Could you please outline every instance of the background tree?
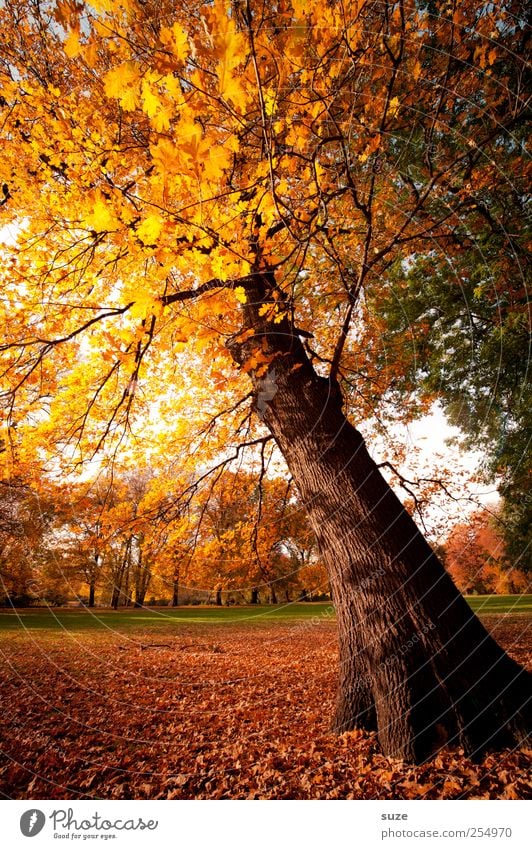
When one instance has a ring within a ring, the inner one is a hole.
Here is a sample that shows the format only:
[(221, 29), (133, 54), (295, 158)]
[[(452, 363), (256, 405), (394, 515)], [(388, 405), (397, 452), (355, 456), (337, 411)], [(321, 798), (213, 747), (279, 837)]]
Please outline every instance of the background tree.
[(507, 552), (504, 531), (504, 525), (500, 520), (498, 514), (487, 510), (476, 511), (466, 522), (454, 526), (445, 543), (444, 551), (445, 563), (456, 584), (463, 592), (490, 593), (511, 593), (526, 592), (530, 584), (525, 573), (514, 566)]
[[(489, 745), (520, 744), (530, 731), (530, 677), (499, 648), (476, 619), (369, 454), (362, 435), (351, 422), (386, 417), (409, 419), (427, 403), (415, 370), (416, 334), (409, 347), (383, 333), (377, 317), (398, 271), (424, 261), (437, 270), (443, 260), (471, 263), (482, 248), (485, 215), (480, 214), (486, 180), (499, 199), (523, 170), (518, 140), (526, 108), (521, 81), (524, 12), (520, 3), (385, 3), (326, 4), (322, 0), (188, 4), (95, 0), (92, 4), (5, 1), (0, 12), (6, 39), (1, 51), (3, 130), (3, 211), (21, 228), (4, 270), (6, 340), (2, 350), (6, 420), (24, 431), (26, 451), (40, 450), (81, 461), (103, 450), (116, 454), (142, 425), (153, 442), (150, 410), (168, 424), (165, 447), (185, 443), (215, 470), (221, 450), (236, 459), (275, 440), (297, 486), (328, 572), (338, 617), (341, 675), (335, 728), (375, 727), (385, 753), (422, 760), (446, 741), (461, 743), (470, 755)], [(506, 268), (488, 258), (499, 292)], [(399, 648), (419, 636), (408, 655)]]
[(45, 534), (50, 517), (36, 492), (20, 478), (16, 479), (11, 478), (0, 481), (0, 574), (1, 584), (0, 589), (2, 598), (14, 604), (26, 604), (38, 597), (42, 589), (42, 569), (45, 558)]

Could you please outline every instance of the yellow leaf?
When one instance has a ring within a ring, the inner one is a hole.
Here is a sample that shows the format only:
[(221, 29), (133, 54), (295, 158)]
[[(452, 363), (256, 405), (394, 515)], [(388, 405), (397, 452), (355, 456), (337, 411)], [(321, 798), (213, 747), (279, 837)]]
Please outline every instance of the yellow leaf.
[(119, 223), (116, 218), (112, 210), (101, 196), (96, 199), (91, 213), (87, 219), (87, 224), (97, 232), (102, 232), (116, 229)]
[(144, 245), (155, 245), (162, 229), (163, 222), (160, 216), (156, 214), (153, 214), (145, 218), (137, 230), (137, 236)]
[(66, 55), (70, 58), (74, 58), (79, 55), (81, 50), (81, 46), (79, 40), (79, 33), (74, 30), (72, 30), (69, 34), (64, 44), (64, 51)]
[(212, 270), (213, 276), (221, 280), (228, 280), (227, 256), (223, 255), (215, 255), (211, 263)]
[(220, 87), (222, 96), (226, 101), (230, 101), (235, 109), (241, 113), (245, 112), (247, 107), (248, 95), (239, 77), (232, 74), (225, 73), (221, 82)]
[(171, 74), (167, 74), (163, 79), (166, 90), (169, 96), (179, 105), (183, 105), (185, 101), (184, 100), (180, 81)]
[(140, 73), (138, 68), (135, 63), (128, 61), (107, 72), (104, 77), (104, 90), (107, 97), (119, 99), (122, 106), (126, 111), (132, 111), (138, 104), (138, 85), (140, 78)]
[(147, 291), (139, 291), (135, 293), (135, 299), (133, 304), (128, 311), (130, 318), (137, 319), (142, 319), (153, 312), (154, 300), (151, 294)]
[(180, 24), (176, 22), (171, 28), (167, 27), (161, 28), (160, 37), (162, 44), (179, 60), (185, 62), (191, 52), (187, 34)]
[(150, 152), (160, 171), (164, 173), (177, 173), (182, 166), (182, 161), (178, 150), (173, 142), (165, 138), (158, 139), (157, 145), (150, 147)]
[(272, 117), (276, 111), (277, 95), (275, 91), (269, 91), (264, 94), (264, 106), (267, 117)]
[(142, 80), (142, 94), (143, 110), (150, 118), (154, 116), (161, 107), (161, 102), (156, 94), (147, 80)]
[(110, 70), (104, 76), (104, 80), (105, 94), (109, 97), (120, 97), (124, 86), (136, 83), (139, 79), (139, 70), (133, 62), (129, 61), (123, 63), (117, 67)]
[(138, 105), (139, 101), (138, 94), (134, 88), (128, 87), (123, 92), (120, 98), (120, 104), (125, 111), (134, 111)]
[(399, 110), (399, 106), (400, 104), (399, 99), (398, 97), (394, 97), (390, 100), (389, 107), (389, 112), (391, 116), (395, 116)]
[(244, 288), (240, 286), (234, 288), (234, 290), (236, 299), (241, 303), (244, 304), (247, 302), (247, 297)]
[(152, 120), (152, 124), (157, 132), (164, 132), (169, 129), (174, 112), (173, 108), (169, 106), (163, 106), (157, 113)]

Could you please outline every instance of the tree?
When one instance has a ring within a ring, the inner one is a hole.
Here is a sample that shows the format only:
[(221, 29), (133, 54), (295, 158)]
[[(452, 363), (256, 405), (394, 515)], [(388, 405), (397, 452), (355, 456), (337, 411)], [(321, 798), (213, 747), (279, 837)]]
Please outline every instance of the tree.
[(506, 556), (508, 561), (508, 565), (512, 566), (528, 575), (532, 572), (532, 519), (531, 515), (532, 503), (530, 491), (522, 492), (521, 501), (517, 500), (513, 492), (511, 497), (503, 499), (501, 514)]
[(454, 526), (445, 543), (445, 564), (457, 585), (463, 592), (490, 593), (502, 593), (526, 592), (528, 582), (525, 574), (509, 562), (502, 530), (504, 526), (501, 522), (498, 515), (486, 510), (480, 510), (471, 516), (468, 521)]
[(26, 604), (39, 597), (39, 590), (42, 584), (39, 578), (39, 567), (42, 563), (42, 550), (49, 517), (36, 492), (22, 479), (7, 478), (0, 481), (0, 591), (2, 599), (15, 604)]
[(218, 603), (222, 603), (222, 591), (239, 595), (256, 604), (259, 600), (277, 603), (281, 594), (299, 594), (305, 586), (304, 578), (312, 577), (323, 593), (326, 588), (326, 580), (320, 564), (312, 561), (315, 539), (304, 513), (284, 479), (263, 476), (261, 485), (257, 485), (256, 475), (242, 470), (236, 473), (225, 470), (213, 486), (206, 488), (196, 500), (197, 537), (191, 558), (195, 561), (191, 576), (200, 587), (213, 590)]
[[(532, 398), (528, 374), (530, 358), (530, 307), (527, 280), (529, 263), (530, 219), (527, 213), (528, 177), (522, 161), (529, 128), (514, 109), (509, 132), (501, 132), (492, 150), (495, 156), (474, 152), (475, 165), (466, 171), (462, 184), (449, 185), (449, 190), (459, 197), (456, 207), (462, 216), (455, 233), (462, 239), (460, 252), (420, 252), (405, 263), (396, 260), (371, 303), (387, 345), (376, 362), (385, 369), (384, 355), (395, 347), (411, 351), (406, 370), (409, 380), (415, 382), (421, 392), (436, 392), (451, 422), (462, 429), (462, 447), (483, 451), (482, 471), (486, 481), (496, 481), (508, 515), (503, 527), (507, 549), (521, 566), (530, 562), (529, 538), (531, 521), (530, 474), (532, 458), (528, 421)], [(522, 86), (522, 66), (508, 55), (499, 54), (492, 67), (503, 85), (516, 94)], [(514, 48), (519, 52), (526, 50), (527, 34), (518, 23), (520, 11), (517, 4), (511, 10), (516, 16)]]
[(68, 525), (73, 532), (77, 553), (77, 567), (89, 585), (89, 606), (94, 606), (96, 582), (105, 579), (110, 603), (115, 610), (120, 605), (142, 607), (156, 570), (164, 571), (170, 532), (165, 522), (157, 521), (157, 515), (162, 509), (167, 498), (166, 487), (170, 485), (166, 477), (159, 478), (153, 469), (142, 469), (138, 467), (119, 476), (115, 473), (112, 477), (105, 477), (81, 487), (82, 495), (72, 503), (68, 512)]
[(87, 605), (90, 609), (95, 606), (97, 590), (102, 579), (105, 546), (104, 515), (112, 494), (108, 481), (86, 482), (77, 486), (70, 484), (56, 485), (54, 493), (54, 530), (55, 544), (51, 547), (57, 552), (56, 557), (63, 574), (69, 585), (85, 585), (88, 589)]
[[(355, 419), (415, 416), (422, 400), (412, 363), (418, 343), (405, 347), (384, 336), (376, 314), (394, 268), (425, 260), (428, 274), (434, 257), (459, 258), (475, 250), (484, 181), (500, 199), (522, 169), (518, 140), (525, 107), (520, 75), (524, 12), (519, 2), (384, 2), (328, 3), (323, 0), (286, 0), (174, 4), (171, 0), (64, 2), (6, 0), (0, 12), (5, 38), (2, 54), (3, 213), (20, 228), (5, 264), (3, 314), (7, 333), (2, 355), (7, 423), (24, 432), (25, 444), (78, 460), (124, 449), (146, 418), (144, 444), (161, 443), (160, 422), (167, 421), (165, 452), (180, 439), (216, 470), (223, 450), (236, 461), (275, 440), (298, 489), (329, 575), (339, 628), (340, 684), (335, 729), (375, 728), (384, 753), (421, 760), (448, 740), (476, 756), (488, 746), (520, 744), (530, 732), (530, 677), (500, 649), (473, 614), (369, 454)], [(149, 422), (150, 409), (157, 409), (159, 436)], [(489, 271), (500, 281), (505, 271), (494, 262)]]

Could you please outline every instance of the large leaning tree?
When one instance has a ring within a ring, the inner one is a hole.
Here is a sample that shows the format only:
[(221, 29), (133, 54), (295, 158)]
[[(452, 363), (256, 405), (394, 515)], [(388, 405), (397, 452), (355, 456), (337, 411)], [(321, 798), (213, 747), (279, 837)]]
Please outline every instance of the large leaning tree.
[[(1, 357), (6, 436), (39, 457), (82, 459), (141, 439), (141, 418), (156, 407), (162, 424), (150, 432), (169, 457), (183, 450), (184, 441), (205, 462), (219, 462), (221, 450), (236, 440), (264, 452), (272, 439), (282, 454), (305, 505), (330, 577), (339, 630), (340, 680), (335, 729), (373, 728), (386, 755), (422, 760), (444, 744), (459, 744), (473, 757), (490, 747), (520, 745), (530, 732), (531, 677), (498, 646), (472, 612), (370, 455), (357, 425), (368, 417), (407, 416), (420, 407), (415, 364), (432, 322), (415, 319), (416, 334), (388, 335), (381, 317), (389, 309), (391, 282), (417, 271), (417, 282), (445, 274), (458, 299), (474, 258), (478, 307), (495, 323), (524, 316), (524, 283), (516, 257), (518, 235), (503, 228), (505, 197), (518, 204), (525, 195), (522, 138), (524, 107), (524, 3), (447, 0), (328, 0), (182, 0), (5, 0), (0, 7), (2, 220), (13, 225), (3, 255), (1, 318), (6, 328)], [(493, 224), (498, 234), (485, 251), (476, 238)], [(185, 406), (187, 421), (173, 428)]]

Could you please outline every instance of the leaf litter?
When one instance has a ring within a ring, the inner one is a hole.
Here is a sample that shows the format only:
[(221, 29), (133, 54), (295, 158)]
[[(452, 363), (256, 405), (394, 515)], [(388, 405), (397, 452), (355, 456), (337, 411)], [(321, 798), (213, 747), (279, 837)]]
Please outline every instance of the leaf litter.
[[(282, 625), (183, 626), (170, 634), (151, 631), (91, 633), (29, 632), (12, 636), (2, 650), (1, 680), (4, 719), (0, 745), (0, 793), (4, 798), (103, 799), (523, 799), (532, 796), (532, 750), (490, 752), (480, 763), (472, 763), (459, 748), (445, 750), (423, 765), (406, 764), (380, 755), (375, 735), (355, 730), (337, 737), (328, 729), (335, 702), (337, 655), (335, 623), (325, 622), (309, 627)], [(516, 659), (532, 667), (532, 652), (524, 634), (522, 617), (486, 617), (483, 621)]]

